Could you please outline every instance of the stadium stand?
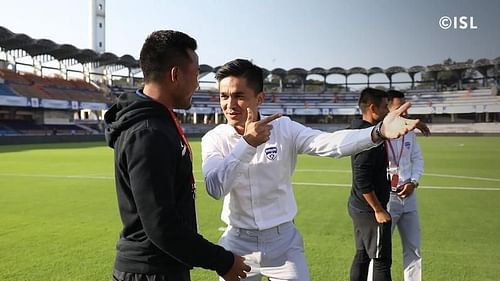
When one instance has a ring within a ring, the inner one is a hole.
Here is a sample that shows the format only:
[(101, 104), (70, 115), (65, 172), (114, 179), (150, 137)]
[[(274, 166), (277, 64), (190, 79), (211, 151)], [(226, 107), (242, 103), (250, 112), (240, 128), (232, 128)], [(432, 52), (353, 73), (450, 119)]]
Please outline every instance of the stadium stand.
[[(408, 67), (394, 66), (385, 69), (378, 67), (364, 68), (359, 66), (346, 69), (339, 67), (324, 68), (318, 67), (308, 70), (298, 67), (287, 70), (280, 68), (270, 70), (264, 69), (266, 99), (261, 109), (263, 114), (281, 112), (298, 121), (327, 130), (345, 127), (358, 114), (357, 101), (360, 88), (367, 86), (389, 89), (404, 84), (408, 99), (413, 103), (410, 114), (436, 124), (452, 124), (450, 131), (467, 132), (488, 131), (481, 124), (497, 124), (500, 120), (500, 99), (497, 87), (500, 83), (500, 57), (493, 59), (482, 58), (475, 61), (454, 62), (449, 59), (440, 64)], [(118, 95), (128, 92), (134, 92), (141, 84), (139, 62), (131, 55), (118, 56), (111, 53), (100, 54), (88, 49), (80, 49), (68, 44), (58, 44), (47, 39), (34, 39), (24, 34), (17, 34), (0, 26), (0, 135), (30, 134), (39, 135), (56, 133), (61, 134), (94, 134), (103, 132), (102, 119), (105, 111)], [(177, 111), (186, 133), (201, 134), (225, 120), (219, 106), (217, 90), (214, 82), (202, 82), (200, 88), (193, 97), (192, 109)], [(214, 73), (220, 68), (202, 64), (200, 68), (200, 78)], [(351, 75), (366, 76), (366, 83), (348, 81)], [(408, 75), (408, 81), (393, 81), (396, 74)], [(339, 78), (345, 82), (327, 83), (331, 76)], [(44, 66), (49, 61), (56, 61), (60, 67)], [(71, 79), (69, 72), (76, 72), (81, 79)], [(129, 75), (115, 75), (121, 70), (125, 70)], [(44, 74), (44, 69), (50, 70), (52, 76)], [(470, 130), (470, 123), (479, 123)], [(32, 71), (20, 71), (21, 66)], [(32, 59), (32, 63), (26, 63), (26, 58)]]
[(106, 97), (100, 90), (91, 84), (81, 80), (67, 80), (60, 78), (54, 78), (42, 77), (28, 73), (17, 73), (7, 70), (0, 70), (0, 78), (4, 80), (4, 86), (8, 88), (13, 95), (29, 97), (53, 99), (81, 101), (86, 102), (91, 102), (112, 103), (111, 99)]
[(37, 124), (30, 120), (0, 120), (0, 135), (34, 135), (32, 136), (41, 135), (81, 135), (88, 134), (88, 130), (76, 125), (71, 124), (69, 125), (41, 125)]
[(11, 96), (16, 96), (16, 93), (13, 91), (6, 85), (2, 83), (0, 83), (0, 95)]

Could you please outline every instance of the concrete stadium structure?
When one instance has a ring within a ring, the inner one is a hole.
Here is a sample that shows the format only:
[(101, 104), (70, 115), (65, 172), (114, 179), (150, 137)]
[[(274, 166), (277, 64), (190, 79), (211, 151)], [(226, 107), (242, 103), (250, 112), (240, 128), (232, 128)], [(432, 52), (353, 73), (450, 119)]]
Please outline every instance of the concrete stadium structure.
[[(436, 124), (436, 128), (450, 128), (449, 131), (470, 132), (487, 131), (500, 121), (500, 100), (497, 87), (500, 83), (500, 57), (492, 59), (481, 59), (462, 62), (448, 62), (426, 66), (413, 66), (409, 67), (395, 66), (384, 69), (377, 67), (366, 68), (354, 67), (347, 69), (338, 67), (305, 69), (301, 68), (264, 70), (266, 99), (262, 109), (263, 114), (282, 112), (301, 122), (333, 129), (344, 126), (359, 113), (356, 103), (359, 90), (354, 88), (367, 86), (389, 88), (404, 86), (413, 105), (410, 114)], [(118, 56), (112, 53), (83, 49), (67, 44), (59, 44), (47, 39), (36, 39), (24, 34), (18, 34), (0, 26), (0, 135), (48, 134), (54, 130), (51, 126), (68, 126), (59, 130), (65, 134), (99, 134), (102, 130), (101, 120), (104, 112), (120, 93), (132, 91), (143, 82), (138, 60), (131, 55)], [(193, 107), (187, 111), (179, 111), (179, 117), (188, 132), (200, 134), (219, 123), (224, 122), (218, 103), (218, 94), (213, 82), (204, 82), (203, 78), (216, 72), (220, 68), (202, 64), (200, 68), (200, 88), (193, 98)], [(458, 123), (470, 127), (470, 123), (486, 123), (485, 130), (482, 125), (470, 130), (456, 127)], [(353, 75), (365, 77), (367, 81), (357, 82), (349, 81)], [(393, 76), (407, 75), (405, 81), (394, 81)], [(337, 83), (327, 82), (337, 76)], [(455, 124), (447, 127), (438, 124)], [(449, 80), (442, 79), (444, 74)]]

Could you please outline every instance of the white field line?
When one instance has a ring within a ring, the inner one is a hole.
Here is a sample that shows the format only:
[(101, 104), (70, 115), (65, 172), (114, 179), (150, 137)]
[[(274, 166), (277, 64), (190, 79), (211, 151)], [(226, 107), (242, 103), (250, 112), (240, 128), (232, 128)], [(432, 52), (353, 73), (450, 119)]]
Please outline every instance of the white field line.
[[(113, 180), (114, 178), (110, 176), (86, 175), (61, 175), (39, 174), (8, 173), (0, 173), (0, 177), (28, 177), (43, 178), (66, 179), (79, 179), (102, 180)], [(488, 191), (500, 191), (500, 188), (482, 187), (471, 187), (449, 186), (424, 186), (422, 185), (418, 188), (427, 189), (452, 190), (465, 190)], [(308, 186), (312, 187), (316, 186), (327, 187), (333, 187), (350, 188), (351, 184), (322, 183), (305, 182), (292, 182), (293, 185)], [(452, 177), (472, 179), (476, 179), (496, 181), (500, 181), (499, 179), (493, 179), (472, 177), (432, 174), (436, 176)], [(346, 170), (323, 170), (323, 172), (342, 172), (346, 172)], [(316, 172), (319, 170), (300, 170), (298, 171), (307, 172), (312, 171)], [(205, 182), (202, 180), (196, 180), (196, 182), (201, 183)]]
[[(496, 178), (476, 177), (467, 176), (453, 175), (444, 174), (430, 173), (424, 173), (423, 177), (424, 176), (441, 177), (449, 178), (464, 179), (478, 180), (487, 181), (500, 182), (500, 178)], [(309, 173), (313, 172), (318, 173), (324, 173), (328, 172), (339, 173), (351, 173), (351, 171), (349, 170), (331, 170), (309, 169), (298, 169), (294, 171), (297, 172), (302, 172)]]
[[(500, 191), (500, 188), (478, 187), (469, 187), (447, 186), (431, 186), (421, 185), (417, 188), (420, 189), (429, 189), (450, 190), (464, 190), (485, 191)], [(333, 187), (346, 188), (346, 187), (350, 188), (352, 184), (340, 184), (320, 183), (316, 183), (298, 182), (294, 182), (291, 184), (295, 185), (306, 186), (312, 186)]]
[(441, 177), (449, 178), (466, 179), (476, 180), (489, 181), (500, 182), (500, 179), (496, 178), (475, 177), (466, 176), (452, 175), (440, 174), (428, 173), (424, 173), (424, 176), (428, 176)]

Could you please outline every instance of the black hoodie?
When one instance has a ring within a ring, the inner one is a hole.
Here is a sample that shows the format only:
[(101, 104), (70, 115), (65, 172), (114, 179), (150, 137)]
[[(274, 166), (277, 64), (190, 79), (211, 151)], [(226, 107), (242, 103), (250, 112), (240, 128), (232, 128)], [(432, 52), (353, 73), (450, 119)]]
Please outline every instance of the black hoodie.
[(183, 143), (168, 109), (140, 93), (127, 93), (120, 96), (116, 104), (111, 107), (105, 115), (107, 144), (114, 149), (115, 171), (115, 180), (119, 209), (123, 228), (116, 246), (117, 252), (115, 267), (119, 271), (144, 274), (165, 273), (172, 271), (188, 270), (194, 267), (201, 267), (217, 271), (218, 275), (224, 275), (232, 266), (234, 258), (232, 253), (208, 241), (197, 233), (194, 194), (191, 183), (192, 175), (192, 163), (188, 151)]
[[(383, 144), (351, 156), (352, 174), (352, 188), (349, 200), (349, 206), (362, 211), (373, 212), (373, 210), (363, 196), (363, 194), (374, 191), (382, 207), (385, 209), (389, 200), (390, 192), (390, 183), (387, 178), (387, 155)], [(359, 119), (357, 119), (352, 121), (350, 129), (359, 129), (371, 127), (373, 125), (366, 121)]]

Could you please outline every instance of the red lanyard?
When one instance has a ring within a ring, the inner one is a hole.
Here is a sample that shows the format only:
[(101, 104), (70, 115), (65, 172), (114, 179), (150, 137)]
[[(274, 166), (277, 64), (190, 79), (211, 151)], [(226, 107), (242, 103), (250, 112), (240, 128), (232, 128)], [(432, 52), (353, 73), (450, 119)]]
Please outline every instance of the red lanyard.
[(192, 151), (187, 139), (182, 128), (179, 123), (178, 120), (173, 112), (174, 111), (168, 110), (171, 116), (174, 121), (178, 133), (181, 138), (183, 145), (185, 145), (187, 148), (191, 161), (193, 160), (192, 155)]
[[(174, 122), (178, 133), (184, 146), (187, 148), (191, 162), (193, 161), (193, 156), (191, 148), (182, 128), (179, 123), (177, 118), (172, 110), (168, 109), (168, 111)], [(191, 182), (193, 194), (194, 194), (195, 188), (195, 183), (194, 176), (191, 169)]]
[[(398, 159), (396, 159), (396, 155), (394, 151), (393, 147), (390, 140), (387, 140), (386, 142), (388, 145), (392, 153), (394, 162), (395, 162), (397, 168), (398, 166), (399, 168), (400, 161), (402, 157), (404, 144), (404, 135), (401, 140), (401, 147)], [(389, 153), (388, 149), (387, 151), (386, 149), (387, 153)], [(388, 154), (388, 158), (390, 158), (389, 156)]]

